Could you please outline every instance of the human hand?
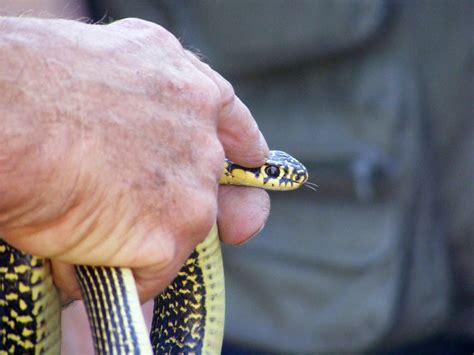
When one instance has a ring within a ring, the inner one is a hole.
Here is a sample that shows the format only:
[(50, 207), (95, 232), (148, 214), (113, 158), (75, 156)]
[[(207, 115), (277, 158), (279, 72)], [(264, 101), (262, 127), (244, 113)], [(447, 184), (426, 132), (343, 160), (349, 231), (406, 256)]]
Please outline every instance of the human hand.
[(148, 299), (167, 286), (196, 245), (204, 239), (217, 217), (222, 240), (237, 245), (259, 230), (266, 220), (269, 209), (268, 195), (263, 190), (225, 186), (217, 188), (225, 156), (244, 166), (257, 166), (264, 162), (268, 147), (249, 111), (235, 95), (231, 85), (210, 68), (184, 49), (175, 37), (159, 26), (142, 20), (129, 19), (102, 26), (63, 20), (0, 18), (0, 115), (2, 122), (0, 136), (0, 234), (10, 244), (28, 253), (51, 259), (55, 283), (68, 298), (80, 298), (72, 264), (132, 267), (142, 301)]

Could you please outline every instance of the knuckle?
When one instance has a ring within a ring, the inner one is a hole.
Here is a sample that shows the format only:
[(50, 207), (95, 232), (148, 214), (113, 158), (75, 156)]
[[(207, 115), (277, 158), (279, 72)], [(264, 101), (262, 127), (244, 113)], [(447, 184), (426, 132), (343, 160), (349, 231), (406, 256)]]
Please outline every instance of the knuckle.
[(137, 18), (130, 17), (130, 18), (121, 19), (113, 22), (109, 25), (116, 26), (120, 26), (128, 28), (137, 29), (141, 29), (148, 28), (152, 23), (148, 21)]
[(147, 87), (150, 97), (163, 99), (175, 103), (179, 103), (186, 109), (198, 114), (202, 117), (208, 120), (213, 120), (217, 115), (219, 107), (219, 90), (214, 82), (202, 74), (197, 72), (193, 72), (187, 77), (160, 78), (158, 81), (152, 80)]
[(153, 265), (157, 268), (164, 269), (171, 265), (175, 259), (177, 253), (176, 238), (170, 235), (164, 235), (162, 234), (148, 243), (142, 243), (141, 250), (137, 254), (138, 258), (134, 263), (135, 265), (140, 267)]
[(179, 41), (174, 35), (163, 27), (156, 24), (151, 24), (153, 25), (153, 27), (149, 29), (152, 31), (153, 35), (163, 43), (167, 44), (171, 47), (182, 49), (181, 43)]
[(137, 18), (125, 18), (111, 23), (112, 26), (119, 26), (129, 30), (131, 29), (140, 31), (139, 33), (142, 38), (147, 38), (152, 41), (152, 43), (158, 40), (158, 43), (165, 44), (176, 47), (181, 47), (179, 40), (171, 33), (163, 27), (155, 23), (141, 19)]
[(173, 238), (166, 238), (166, 241), (161, 242), (160, 245), (160, 249), (159, 253), (158, 260), (157, 259), (158, 264), (164, 268), (172, 264), (176, 257), (176, 246), (175, 239)]
[(220, 91), (220, 97), (223, 111), (231, 111), (233, 106), (234, 106), (235, 100), (235, 91), (232, 85), (228, 81), (221, 77), (219, 77), (218, 82), (219, 87)]
[(209, 117), (216, 117), (220, 104), (220, 93), (219, 89), (215, 83), (207, 77), (202, 74), (200, 74), (193, 83), (188, 86), (190, 95), (191, 102), (196, 109), (201, 112), (205, 115)]

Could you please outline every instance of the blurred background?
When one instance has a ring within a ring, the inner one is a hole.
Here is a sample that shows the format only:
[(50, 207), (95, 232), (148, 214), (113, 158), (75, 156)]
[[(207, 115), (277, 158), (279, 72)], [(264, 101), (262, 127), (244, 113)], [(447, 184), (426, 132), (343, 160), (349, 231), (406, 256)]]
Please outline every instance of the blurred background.
[[(105, 23), (126, 17), (138, 17), (161, 24), (228, 79), (254, 115), (271, 148), (289, 151), (309, 168), (310, 180), (320, 186), (317, 192), (302, 188), (294, 193), (272, 195), (272, 212), (264, 232), (242, 247), (225, 247), (224, 256), (226, 274), (227, 314), (223, 354), (319, 354), (350, 353), (385, 354), (472, 354), (474, 350), (474, 185), (473, 63), (474, 1), (455, 0), (378, 1), (374, 0), (279, 0), (201, 1), (167, 0), (0, 1), (0, 12), (38, 14), (74, 18), (84, 17)], [(64, 311), (65, 354), (85, 354), (91, 351), (85, 317), (79, 304)]]

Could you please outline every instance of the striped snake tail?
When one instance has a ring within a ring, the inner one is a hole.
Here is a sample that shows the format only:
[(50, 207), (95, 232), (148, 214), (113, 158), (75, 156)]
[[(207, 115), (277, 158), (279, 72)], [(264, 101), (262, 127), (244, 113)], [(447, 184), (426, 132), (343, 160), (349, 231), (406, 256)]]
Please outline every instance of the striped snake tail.
[(96, 354), (151, 354), (151, 348), (132, 273), (130, 269), (124, 268), (83, 266), (76, 266), (76, 273), (83, 295), (95, 348)]

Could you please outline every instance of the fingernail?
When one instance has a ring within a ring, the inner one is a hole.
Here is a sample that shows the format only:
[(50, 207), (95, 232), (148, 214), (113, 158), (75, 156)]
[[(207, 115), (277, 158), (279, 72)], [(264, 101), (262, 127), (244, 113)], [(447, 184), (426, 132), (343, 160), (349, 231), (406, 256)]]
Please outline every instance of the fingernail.
[(257, 231), (252, 235), (251, 235), (249, 239), (251, 239), (258, 235), (259, 234), (261, 233), (264, 228), (266, 224), (266, 223), (267, 222), (263, 223)]
[(250, 236), (250, 237), (246, 239), (242, 242), (236, 245), (242, 245), (246, 243), (258, 235), (264, 228), (266, 224), (266, 222), (264, 222), (255, 233)]

